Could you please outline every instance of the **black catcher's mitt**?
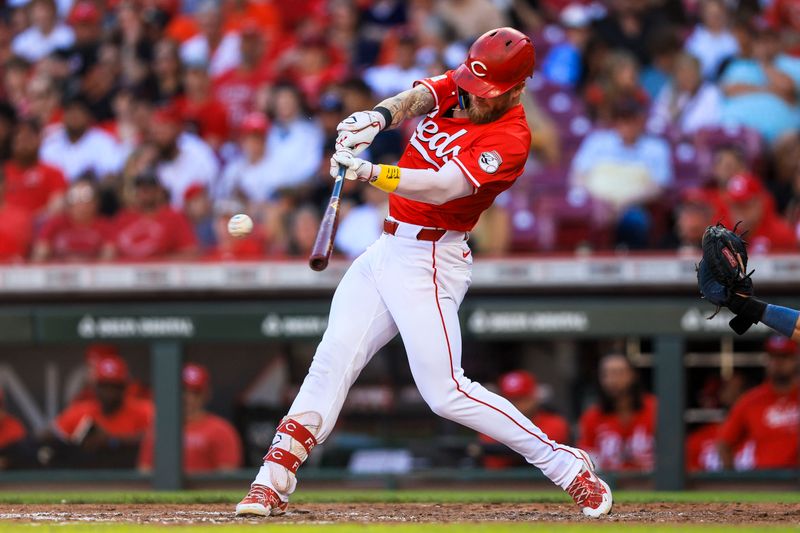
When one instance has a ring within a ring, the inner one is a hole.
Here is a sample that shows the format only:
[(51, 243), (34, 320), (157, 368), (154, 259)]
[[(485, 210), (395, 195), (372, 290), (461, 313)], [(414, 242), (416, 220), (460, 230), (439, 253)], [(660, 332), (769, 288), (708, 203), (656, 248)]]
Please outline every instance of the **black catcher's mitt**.
[[(752, 272), (747, 273), (747, 252), (743, 234), (737, 234), (738, 223), (731, 231), (720, 223), (707, 228), (702, 239), (703, 258), (698, 266), (698, 284), (701, 292), (706, 299), (717, 306), (717, 311), (710, 318), (714, 317), (721, 306), (726, 306), (738, 315), (747, 298), (742, 297), (753, 295)], [(737, 333), (742, 334), (755, 322), (738, 316), (729, 323)]]

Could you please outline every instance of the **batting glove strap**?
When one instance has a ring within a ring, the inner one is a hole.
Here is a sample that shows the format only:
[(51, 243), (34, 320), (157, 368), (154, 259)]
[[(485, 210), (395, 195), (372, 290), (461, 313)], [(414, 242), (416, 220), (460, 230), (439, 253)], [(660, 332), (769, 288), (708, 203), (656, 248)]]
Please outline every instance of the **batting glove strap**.
[(383, 164), (378, 166), (380, 171), (370, 179), (369, 183), (373, 186), (385, 192), (390, 193), (394, 192), (397, 188), (400, 182), (401, 168), (397, 166)]
[(381, 106), (376, 106), (372, 111), (379, 113), (383, 117), (384, 123), (380, 130), (384, 130), (390, 126), (393, 122), (393, 118), (390, 110), (385, 107)]

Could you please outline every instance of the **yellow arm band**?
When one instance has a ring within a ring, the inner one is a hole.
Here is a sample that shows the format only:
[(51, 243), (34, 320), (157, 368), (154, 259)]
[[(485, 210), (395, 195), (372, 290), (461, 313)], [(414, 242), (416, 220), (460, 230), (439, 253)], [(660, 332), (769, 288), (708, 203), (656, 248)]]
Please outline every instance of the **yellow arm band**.
[(394, 192), (397, 188), (399, 184), (401, 171), (400, 167), (396, 166), (381, 164), (379, 174), (369, 183), (373, 186), (388, 193)]

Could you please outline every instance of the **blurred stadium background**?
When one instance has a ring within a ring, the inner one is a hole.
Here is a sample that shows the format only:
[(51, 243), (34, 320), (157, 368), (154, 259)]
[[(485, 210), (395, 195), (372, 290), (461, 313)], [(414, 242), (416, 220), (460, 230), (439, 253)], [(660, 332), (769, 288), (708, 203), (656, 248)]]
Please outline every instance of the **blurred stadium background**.
[[(743, 220), (749, 236), (759, 292), (782, 304), (800, 307), (797, 242), (800, 214), (800, 4), (792, 0), (580, 0), (295, 0), (9, 0), (0, 9), (0, 160), (0, 486), (11, 488), (43, 482), (134, 482), (164, 489), (250, 481), (314, 354), (334, 287), (350, 260), (380, 234), (386, 197), (369, 188), (349, 187), (333, 263), (325, 273), (312, 273), (305, 264), (330, 187), (327, 162), (340, 118), (461, 63), (473, 38), (494, 26), (512, 25), (533, 37), (539, 64), (524, 99), (534, 137), (526, 173), (486, 214), (471, 239), (476, 258), (472, 289), (461, 308), (466, 374), (505, 393), (547, 430), (592, 451), (614, 484), (677, 490), (701, 485), (795, 487), (800, 475), (797, 346), (768, 339), (765, 327), (735, 338), (723, 313), (708, 321), (712, 307), (698, 299), (693, 277), (700, 236), (707, 223)], [(522, 482), (545, 479), (491, 441), (432, 415), (415, 389), (398, 339), (377, 355), (352, 390), (337, 429), (300, 473), (307, 480), (373, 480), (388, 486), (470, 480)], [(365, 156), (374, 161), (396, 161), (415, 125), (381, 134)], [(236, 212), (250, 213), (258, 227), (251, 237), (235, 241), (225, 233), (226, 219)]]

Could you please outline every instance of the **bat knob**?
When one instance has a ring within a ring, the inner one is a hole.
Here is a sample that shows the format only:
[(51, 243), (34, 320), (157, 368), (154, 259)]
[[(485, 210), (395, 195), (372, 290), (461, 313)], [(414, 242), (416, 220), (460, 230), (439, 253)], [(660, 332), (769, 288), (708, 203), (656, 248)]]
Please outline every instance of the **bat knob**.
[(328, 264), (328, 258), (324, 257), (314, 257), (309, 260), (309, 265), (312, 270), (319, 272), (325, 270)]

